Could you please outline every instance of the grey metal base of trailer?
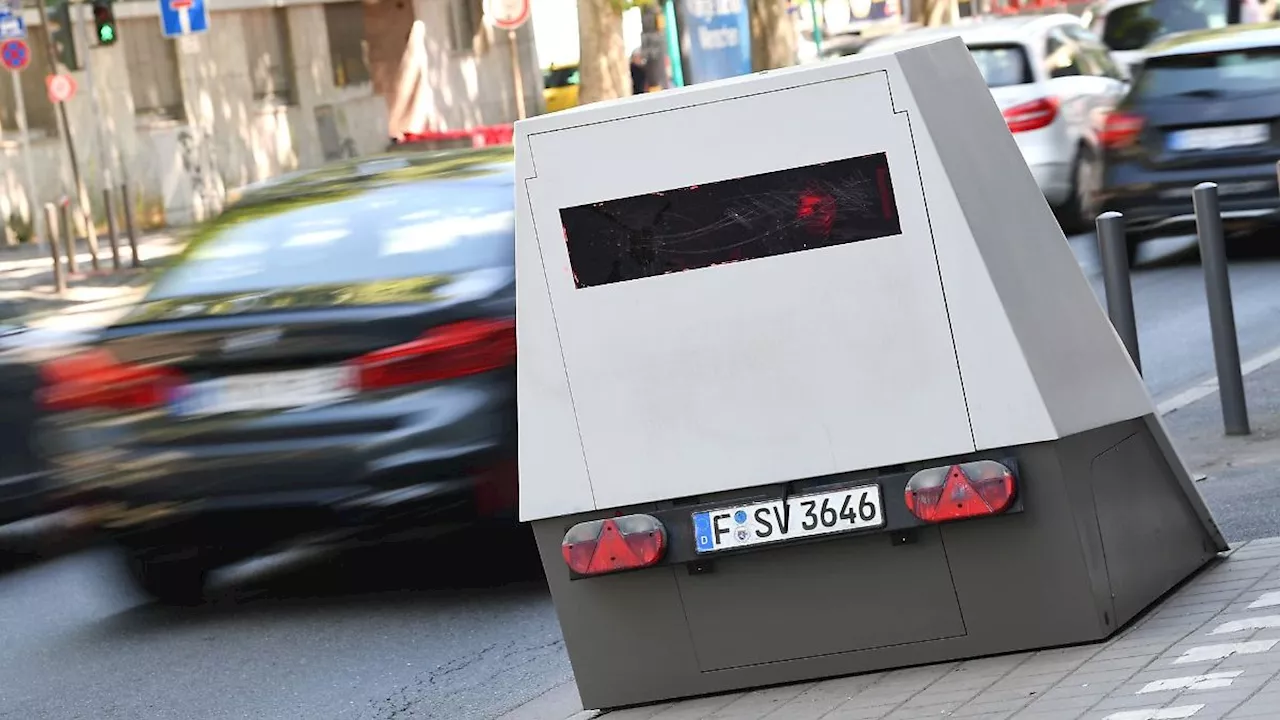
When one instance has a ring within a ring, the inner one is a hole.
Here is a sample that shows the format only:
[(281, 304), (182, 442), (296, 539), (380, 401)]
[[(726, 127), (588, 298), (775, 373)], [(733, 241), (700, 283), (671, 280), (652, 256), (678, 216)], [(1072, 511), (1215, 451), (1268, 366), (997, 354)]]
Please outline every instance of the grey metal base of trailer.
[(689, 517), (688, 506), (724, 505), (783, 491), (781, 486), (619, 509), (663, 516), (670, 534), (669, 562), (655, 568), (572, 580), (559, 547), (566, 530), (575, 523), (619, 514), (610, 510), (532, 523), (585, 708), (609, 708), (695, 695), (1099, 640), (1107, 637), (1227, 547), (1188, 477), (1165, 458), (1176, 458), (1157, 422), (1150, 416), (1086, 432), (1056, 441), (857, 474), (834, 480), (881, 480), (888, 516), (906, 512), (901, 490), (912, 471), (980, 457), (1011, 460), (1016, 464), (1020, 512), (945, 524), (851, 535), (688, 561), (692, 533), (671, 520)]

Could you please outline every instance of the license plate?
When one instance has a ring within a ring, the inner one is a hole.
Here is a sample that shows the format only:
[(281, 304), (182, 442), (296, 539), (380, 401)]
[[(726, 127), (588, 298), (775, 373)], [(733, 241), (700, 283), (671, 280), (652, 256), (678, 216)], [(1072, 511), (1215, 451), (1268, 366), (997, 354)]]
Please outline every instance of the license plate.
[(1250, 124), (1245, 125), (1190, 129), (1172, 132), (1168, 136), (1169, 149), (1176, 151), (1201, 150), (1211, 150), (1258, 145), (1268, 142), (1270, 138), (1270, 127), (1266, 124)]
[(176, 390), (172, 406), (175, 414), (185, 416), (286, 409), (339, 401), (351, 396), (354, 391), (350, 382), (351, 372), (348, 368), (321, 368), (315, 369), (230, 376), (188, 385)]
[(698, 553), (708, 553), (801, 538), (883, 527), (885, 523), (880, 486), (871, 484), (822, 493), (792, 496), (785, 501), (775, 500), (694, 513), (695, 548)]

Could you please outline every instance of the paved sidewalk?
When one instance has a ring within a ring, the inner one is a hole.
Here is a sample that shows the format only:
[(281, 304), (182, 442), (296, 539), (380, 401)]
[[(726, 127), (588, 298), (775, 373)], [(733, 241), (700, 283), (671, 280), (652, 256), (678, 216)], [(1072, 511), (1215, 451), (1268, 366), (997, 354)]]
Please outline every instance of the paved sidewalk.
[(1280, 717), (1280, 537), (1249, 542), (1223, 555), (1140, 620), (1105, 643), (926, 666), (695, 699), (603, 713), (573, 712), (577, 690), (569, 683), (505, 716), (505, 720), (553, 720), (601, 717), (610, 720), (917, 720), (940, 718), (965, 718), (989, 720), (1202, 720)]
[(36, 327), (72, 330), (80, 330), (107, 324), (142, 295), (150, 281), (155, 267), (181, 250), (184, 244), (177, 234), (160, 233), (139, 237), (139, 252), (142, 268), (130, 268), (130, 252), (126, 240), (121, 247), (122, 270), (113, 272), (110, 247), (103, 238), (99, 252), (101, 270), (93, 271), (87, 246), (82, 242), (77, 254), (78, 274), (68, 278), (68, 291), (60, 297), (56, 292), (51, 258), (45, 246), (27, 246), (0, 251), (0, 310), (4, 319), (19, 318)]
[(1240, 544), (1239, 540), (1274, 533), (1280, 508), (1276, 473), (1280, 466), (1280, 361), (1256, 369), (1244, 378), (1253, 434), (1242, 437), (1225, 437), (1217, 392), (1165, 414), (1163, 418), (1186, 464), (1203, 479), (1197, 484), (1234, 548), (1106, 643), (906, 669), (602, 713), (583, 711), (573, 683), (557, 687), (499, 720), (583, 720), (598, 717), (608, 720), (906, 720), (929, 718), (961, 718), (1003, 720), (1213, 720), (1217, 718), (1280, 718), (1280, 537)]

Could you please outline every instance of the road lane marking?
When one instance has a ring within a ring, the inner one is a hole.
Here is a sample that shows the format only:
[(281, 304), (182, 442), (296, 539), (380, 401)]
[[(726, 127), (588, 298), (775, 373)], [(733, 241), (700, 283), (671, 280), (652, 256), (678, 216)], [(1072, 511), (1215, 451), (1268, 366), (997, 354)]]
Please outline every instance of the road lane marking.
[[(1166, 415), (1189, 405), (1212, 394), (1218, 390), (1218, 379), (1216, 375), (1206, 380), (1193, 386), (1156, 405), (1159, 415)], [(1241, 364), (1242, 376), (1246, 376), (1280, 360), (1280, 347), (1276, 347)]]
[(1271, 615), (1232, 621), (1221, 624), (1209, 634), (1216, 635), (1234, 633), (1249, 630), (1256, 630), (1276, 628), (1280, 628), (1280, 615)]
[(1181, 720), (1192, 717), (1206, 705), (1196, 704), (1162, 709), (1158, 708), (1149, 708), (1119, 712), (1108, 715), (1104, 720)]
[(1193, 647), (1184, 652), (1173, 664), (1181, 664), (1221, 660), (1234, 655), (1244, 655), (1262, 653), (1271, 650), (1280, 640), (1260, 640), (1217, 645)]
[(1262, 595), (1256, 600), (1248, 606), (1248, 609), (1259, 609), (1280, 606), (1280, 592), (1269, 592)]
[(1230, 671), (1153, 681), (1144, 686), (1135, 694), (1142, 694), (1173, 690), (1204, 690), (1224, 688), (1230, 686), (1234, 679), (1242, 675), (1244, 671)]

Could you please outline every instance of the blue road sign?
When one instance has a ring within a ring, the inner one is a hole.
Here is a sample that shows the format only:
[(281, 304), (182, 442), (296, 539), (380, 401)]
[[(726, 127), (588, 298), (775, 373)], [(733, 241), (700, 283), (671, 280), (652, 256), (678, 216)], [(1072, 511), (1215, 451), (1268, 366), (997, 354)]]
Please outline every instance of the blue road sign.
[(29, 63), (31, 54), (28, 46), (24, 40), (19, 38), (11, 38), (0, 43), (0, 63), (7, 69), (14, 71), (20, 71), (26, 68)]
[(25, 20), (20, 16), (5, 12), (0, 14), (0, 41), (12, 39), (21, 39), (25, 40), (27, 37), (27, 30), (25, 24)]
[(750, 42), (750, 30), (748, 4), (745, 0), (681, 0), (677, 10), (684, 51), (683, 66), (684, 81), (689, 84), (709, 81), (752, 73)]
[(162, 33), (165, 37), (172, 38), (208, 31), (208, 14), (204, 0), (159, 0)]

